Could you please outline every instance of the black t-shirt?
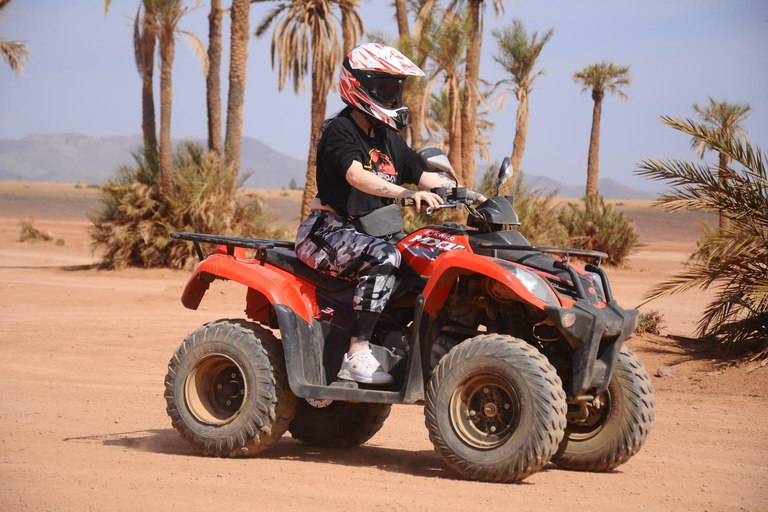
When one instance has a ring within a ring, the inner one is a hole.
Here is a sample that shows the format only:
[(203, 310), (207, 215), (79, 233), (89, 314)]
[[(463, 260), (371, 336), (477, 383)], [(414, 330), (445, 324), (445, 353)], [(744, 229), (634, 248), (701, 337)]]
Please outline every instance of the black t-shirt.
[(374, 138), (368, 137), (351, 117), (349, 109), (345, 109), (336, 117), (327, 122), (317, 149), (316, 177), (318, 188), (318, 196), (324, 205), (329, 205), (338, 212), (357, 216), (365, 214), (394, 202), (394, 199), (380, 197), (365, 193), (351, 186), (346, 179), (346, 173), (354, 161), (359, 161), (365, 169), (391, 183), (401, 185), (405, 183), (418, 184), (422, 174), (417, 164), (418, 154), (408, 146), (399, 134), (389, 129)]

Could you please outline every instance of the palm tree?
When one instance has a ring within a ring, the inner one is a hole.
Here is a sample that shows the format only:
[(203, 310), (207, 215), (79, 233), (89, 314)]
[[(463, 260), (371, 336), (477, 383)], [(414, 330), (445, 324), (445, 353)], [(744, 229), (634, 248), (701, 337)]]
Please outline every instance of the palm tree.
[(356, 22), (357, 14), (356, 10), (360, 5), (360, 0), (339, 0), (339, 6), (341, 13), (342, 39), (342, 54), (347, 55), (357, 44), (357, 40), (359, 36), (358, 27)]
[(208, 57), (209, 65), (206, 80), (207, 111), (208, 129), (208, 149), (220, 156), (222, 151), (222, 124), (221, 87), (220, 72), (222, 52), (222, 23), (223, 11), (221, 5), (221, 0), (211, 0), (211, 7), (209, 17), (209, 36)]
[[(430, 37), (430, 29), (433, 14), (436, 4), (436, 0), (420, 0), (412, 4), (415, 11), (415, 22), (412, 32), (409, 26), (407, 4), (406, 0), (395, 0), (395, 6), (399, 37), (397, 46), (409, 59), (422, 69), (424, 68), (428, 57), (432, 52), (432, 43)], [(404, 102), (409, 109), (410, 115), (410, 121), (406, 135), (410, 134), (410, 146), (417, 150), (421, 149), (424, 145), (423, 133), (425, 126), (425, 114), (430, 95), (427, 89), (427, 83), (425, 77), (411, 77), (407, 80), (404, 95)]]
[(591, 89), (592, 98), (594, 102), (593, 115), (587, 166), (587, 178), (586, 195), (593, 199), (592, 204), (597, 204), (596, 198), (598, 192), (599, 154), (600, 122), (602, 106), (602, 102), (606, 92), (615, 94), (627, 101), (627, 95), (619, 88), (630, 85), (629, 66), (621, 66), (604, 61), (586, 67), (582, 70), (574, 73), (573, 77), (575, 82), (579, 83), (583, 86), (582, 93)]
[(461, 94), (459, 81), (462, 73), (463, 57), (467, 42), (467, 25), (462, 19), (462, 14), (449, 11), (445, 11), (442, 21), (436, 25), (432, 37), (433, 50), (430, 56), (438, 66), (436, 74), (440, 73), (444, 75), (445, 88), (448, 92), (448, 117), (447, 121), (448, 145), (448, 156), (458, 177), (466, 184), (467, 178), (463, 171), (463, 163), (461, 154), (463, 126), (461, 116)]
[[(477, 118), (478, 106), (480, 98), (479, 87), (479, 74), (483, 27), (482, 22), (483, 10), (485, 6), (485, 0), (452, 0), (449, 5), (449, 9), (455, 10), (459, 9), (466, 3), (466, 14), (469, 25), (465, 70), (465, 95), (462, 107), (462, 125), (466, 127), (475, 126)], [(468, 187), (472, 187), (476, 166), (474, 157), (476, 137), (474, 130), (464, 130), (462, 134), (462, 164), (466, 175), (471, 179), (464, 184)], [(503, 0), (492, 0), (496, 16), (503, 12)]]
[[(704, 229), (704, 235), (685, 270), (651, 290), (646, 296), (648, 300), (696, 288), (705, 289), (715, 285), (719, 292), (703, 313), (698, 325), (698, 335), (717, 339), (723, 352), (745, 356), (752, 359), (768, 359), (768, 222), (768, 153), (736, 136), (736, 132), (728, 132), (706, 123), (662, 117), (664, 123), (692, 137), (738, 164), (738, 168), (696, 164), (677, 160), (644, 160), (639, 165), (639, 174), (658, 181), (666, 181), (672, 189), (658, 201), (656, 207), (670, 211), (685, 209), (709, 209), (724, 212), (730, 219), (729, 226), (716, 230)], [(723, 180), (720, 175), (725, 169), (729, 179)]]
[[(6, 41), (0, 39), (0, 57), (17, 75), (21, 75), (23, 68), (29, 57), (29, 53), (24, 43), (20, 41)], [(9, 4), (11, 0), (0, 0), (0, 16), (5, 7)]]
[(231, 34), (229, 80), (226, 128), (225, 155), (226, 162), (231, 165), (236, 176), (239, 174), (241, 159), (244, 103), (247, 55), (247, 45), (250, 34), (249, 16), (250, 12), (250, 0), (233, 0), (231, 10)]
[[(425, 144), (445, 149), (449, 136), (447, 128), (449, 124), (450, 113), (448, 94), (445, 88), (436, 93), (431, 94), (425, 124), (428, 138)], [(478, 116), (475, 128), (475, 142), (478, 156), (487, 163), (490, 158), (489, 148), (490, 140), (489, 133), (493, 131), (495, 124), (487, 118), (491, 110), (487, 108), (478, 112)], [(489, 99), (494, 90), (487, 90), (482, 93), (482, 103), (489, 106), (494, 102)], [(464, 95), (464, 88), (460, 88), (459, 94), (462, 99)]]
[(295, 94), (304, 89), (304, 80), (309, 70), (309, 61), (311, 60), (311, 84), (312, 89), (310, 141), (307, 162), (306, 184), (302, 200), (301, 219), (309, 215), (309, 206), (317, 191), (315, 172), (316, 162), (316, 144), (321, 125), (325, 118), (328, 93), (336, 77), (335, 69), (343, 57), (338, 38), (337, 18), (332, 8), (343, 3), (349, 17), (349, 22), (356, 35), (362, 33), (362, 21), (350, 2), (343, 0), (286, 0), (279, 3), (262, 21), (254, 34), (258, 37), (262, 36), (279, 17), (272, 36), (271, 53), (273, 68), (276, 54), (278, 59), (278, 88), (282, 91), (288, 79), (292, 80)]
[[(144, 153), (151, 167), (156, 168), (158, 163), (158, 148), (156, 130), (155, 107), (153, 85), (154, 63), (157, 29), (157, 15), (156, 0), (144, 0), (139, 3), (139, 7), (134, 20), (134, 32), (133, 36), (134, 54), (138, 72), (142, 80), (142, 129), (144, 145)], [(104, 0), (104, 14), (107, 15), (112, 0)], [(144, 10), (143, 18), (141, 12), (143, 6)]]
[[(526, 142), (529, 118), (529, 96), (532, 90), (535, 79), (544, 73), (543, 71), (533, 72), (536, 61), (543, 48), (553, 34), (553, 28), (548, 29), (539, 41), (537, 31), (529, 35), (522, 20), (515, 18), (512, 25), (502, 30), (495, 30), (492, 35), (496, 36), (499, 53), (493, 57), (509, 74), (511, 78), (498, 82), (511, 85), (518, 101), (515, 132), (511, 157), (512, 165), (515, 172), (520, 170)], [(508, 187), (513, 186), (510, 180)]]
[[(709, 104), (701, 107), (695, 102), (693, 106), (694, 111), (698, 114), (704, 126), (721, 133), (725, 136), (740, 139), (745, 139), (746, 131), (741, 124), (748, 118), (751, 108), (749, 104), (737, 103), (729, 103), (724, 100), (719, 102), (710, 97)], [(727, 179), (727, 172), (729, 161), (728, 155), (722, 152), (718, 152), (719, 156), (718, 177), (723, 181)], [(707, 149), (713, 149), (700, 139), (693, 137), (690, 144), (701, 159)], [(719, 218), (719, 228), (726, 228), (729, 222), (726, 212), (720, 211)]]
[(201, 42), (192, 34), (178, 29), (179, 22), (191, 9), (182, 5), (182, 0), (152, 0), (157, 10), (158, 19), (157, 38), (159, 42), (160, 62), (160, 137), (159, 159), (161, 178), (161, 190), (166, 198), (173, 192), (173, 161), (171, 131), (171, 120), (173, 89), (172, 80), (172, 70), (175, 48), (175, 39), (178, 32), (187, 36), (201, 62), (204, 71), (203, 75), (207, 74), (207, 56)]

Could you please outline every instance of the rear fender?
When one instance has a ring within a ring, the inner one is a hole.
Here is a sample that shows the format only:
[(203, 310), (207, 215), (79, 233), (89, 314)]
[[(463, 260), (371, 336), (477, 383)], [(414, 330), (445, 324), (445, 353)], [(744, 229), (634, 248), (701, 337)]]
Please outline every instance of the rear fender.
[(533, 295), (517, 278), (491, 258), (462, 251), (451, 251), (443, 254), (438, 260), (437, 265), (423, 293), (426, 298), (424, 311), (433, 317), (442, 309), (457, 277), (464, 275), (483, 275), (495, 280), (507, 287), (520, 301), (529, 304), (543, 312), (545, 307), (551, 306)]
[(225, 248), (220, 247), (199, 264), (187, 283), (182, 296), (182, 302), (185, 307), (196, 310), (210, 285), (216, 279), (232, 280), (248, 287), (246, 311), (251, 318), (263, 321), (270, 305), (282, 305), (291, 309), (306, 322), (310, 324), (315, 314), (313, 303), (314, 289), (290, 274), (269, 265), (262, 265), (259, 261), (246, 259), (245, 249), (235, 248), (233, 254), (228, 254)]

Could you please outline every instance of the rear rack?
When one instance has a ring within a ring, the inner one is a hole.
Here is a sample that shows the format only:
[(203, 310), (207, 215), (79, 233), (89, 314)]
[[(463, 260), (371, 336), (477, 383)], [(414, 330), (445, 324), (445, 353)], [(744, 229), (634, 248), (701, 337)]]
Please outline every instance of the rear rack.
[(257, 259), (261, 259), (266, 258), (266, 249), (280, 248), (295, 249), (295, 243), (287, 241), (263, 239), (244, 237), (235, 237), (195, 233), (173, 232), (169, 234), (171, 238), (193, 242), (199, 259), (201, 261), (206, 258), (199, 243), (206, 243), (226, 246), (228, 255), (234, 255), (234, 248), (256, 249), (257, 253)]

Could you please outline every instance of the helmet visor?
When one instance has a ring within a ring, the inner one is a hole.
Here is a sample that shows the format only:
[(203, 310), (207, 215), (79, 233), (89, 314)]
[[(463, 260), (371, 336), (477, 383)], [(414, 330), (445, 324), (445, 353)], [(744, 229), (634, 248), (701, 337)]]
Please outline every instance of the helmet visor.
[(372, 96), (383, 105), (391, 108), (402, 103), (402, 95), (405, 85), (405, 77), (383, 77), (377, 76), (372, 81), (372, 86), (370, 90)]

